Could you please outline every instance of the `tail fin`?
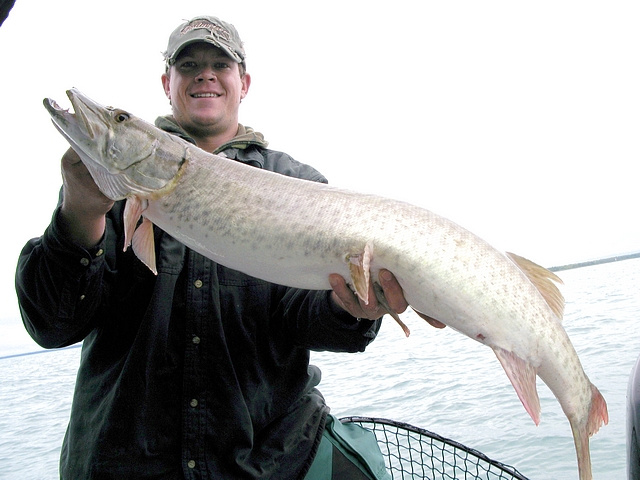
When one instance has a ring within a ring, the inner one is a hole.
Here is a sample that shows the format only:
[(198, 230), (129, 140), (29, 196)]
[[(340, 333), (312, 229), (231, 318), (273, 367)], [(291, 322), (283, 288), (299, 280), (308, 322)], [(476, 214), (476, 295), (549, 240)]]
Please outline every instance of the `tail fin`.
[(588, 418), (586, 424), (580, 425), (576, 425), (570, 420), (577, 455), (579, 474), (580, 480), (592, 480), (592, 475), (591, 462), (589, 446), (589, 437), (598, 431), (602, 424), (608, 424), (608, 414), (606, 402), (601, 394), (593, 384), (591, 385), (592, 395), (591, 405)]

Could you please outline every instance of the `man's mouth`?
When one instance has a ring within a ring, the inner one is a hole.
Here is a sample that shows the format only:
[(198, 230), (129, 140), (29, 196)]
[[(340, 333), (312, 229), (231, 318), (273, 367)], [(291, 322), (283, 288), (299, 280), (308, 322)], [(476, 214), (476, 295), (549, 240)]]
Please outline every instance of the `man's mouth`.
[(193, 98), (216, 98), (221, 96), (220, 94), (210, 93), (197, 93), (190, 96)]

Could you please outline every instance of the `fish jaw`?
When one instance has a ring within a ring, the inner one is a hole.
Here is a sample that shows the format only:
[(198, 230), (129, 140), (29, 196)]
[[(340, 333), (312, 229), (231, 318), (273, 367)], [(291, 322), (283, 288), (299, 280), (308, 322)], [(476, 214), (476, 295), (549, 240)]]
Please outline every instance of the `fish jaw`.
[(120, 200), (134, 195), (144, 198), (158, 197), (172, 188), (183, 163), (186, 159), (186, 149), (184, 141), (159, 130), (140, 119), (123, 110), (110, 107), (104, 107), (75, 89), (69, 89), (67, 93), (75, 113), (60, 107), (53, 99), (45, 99), (44, 104), (55, 126), (78, 154), (101, 191), (111, 200)]
[(107, 109), (84, 96), (75, 89), (67, 90), (67, 95), (73, 107), (75, 113), (60, 107), (56, 101), (48, 98), (44, 99), (44, 105), (51, 116), (55, 126), (73, 147), (77, 151), (81, 151), (90, 158), (96, 158), (95, 152), (102, 148), (109, 130), (109, 123), (106, 115)]

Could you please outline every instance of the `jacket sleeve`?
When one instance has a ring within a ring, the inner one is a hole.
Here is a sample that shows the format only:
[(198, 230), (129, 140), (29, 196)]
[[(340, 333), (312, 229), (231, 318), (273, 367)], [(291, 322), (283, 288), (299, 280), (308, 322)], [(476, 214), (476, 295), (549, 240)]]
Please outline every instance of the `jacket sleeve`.
[(108, 246), (108, 240), (112, 240), (114, 235), (107, 230), (101, 241), (95, 248), (88, 250), (73, 244), (66, 239), (60, 230), (58, 206), (53, 216), (51, 223), (41, 237), (30, 240), (23, 249), (18, 260), (15, 283), (20, 312), (27, 331), (38, 344), (46, 348), (54, 348), (66, 346), (82, 340), (96, 326), (96, 313), (103, 297), (109, 289), (103, 283)]
[(283, 323), (281, 327), (293, 338), (293, 342), (300, 347), (318, 351), (349, 352), (362, 352), (375, 338), (381, 326), (381, 319), (374, 320), (360, 319), (354, 317), (335, 306), (330, 298), (331, 291), (310, 291), (281, 287), (286, 290), (281, 298), (275, 318), (282, 318)]

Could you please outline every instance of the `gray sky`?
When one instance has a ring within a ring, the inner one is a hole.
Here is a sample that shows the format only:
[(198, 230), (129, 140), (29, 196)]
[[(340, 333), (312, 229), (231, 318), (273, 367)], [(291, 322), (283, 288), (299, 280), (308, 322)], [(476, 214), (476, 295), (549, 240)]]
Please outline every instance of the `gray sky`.
[(329, 1), (317, 2), (247, 0), (239, 3), (184, 0), (166, 8), (151, 7), (151, 3), (119, 0), (98, 4), (81, 0), (19, 0), (0, 30), (3, 66), (0, 83), (3, 100), (1, 156), (4, 168), (1, 196), (4, 230), (0, 252), (0, 318), (18, 315), (12, 279), (19, 250), (29, 238), (40, 235), (50, 220), (60, 185), (59, 160), (67, 145), (50, 123), (41, 99), (51, 97), (68, 107), (65, 90), (75, 86), (101, 104), (121, 107), (149, 121), (170, 109), (161, 87), (162, 55), (169, 34), (182, 20), (201, 14), (214, 14), (236, 25), (245, 43), (253, 84), (241, 110), (241, 121), (264, 133), (272, 146), (318, 168), (335, 185), (411, 201), (454, 220), (504, 250), (512, 251), (547, 266), (640, 249), (638, 162), (640, 151), (640, 64), (638, 60), (640, 3), (632, 1), (486, 1), (414, 2)]

